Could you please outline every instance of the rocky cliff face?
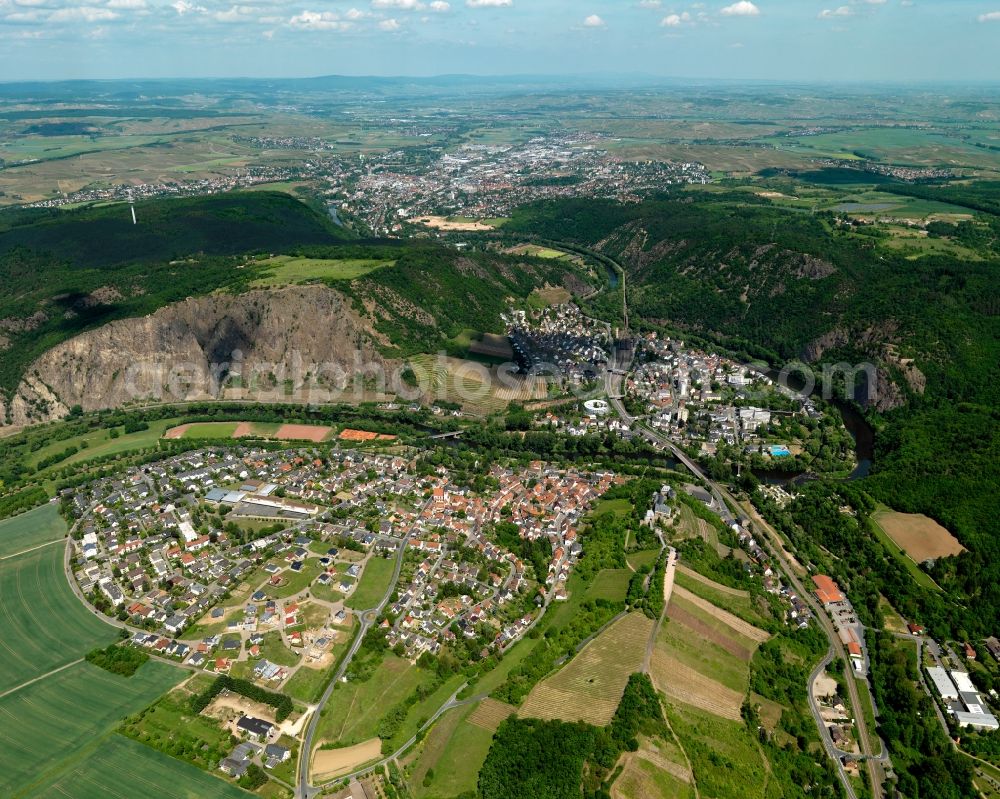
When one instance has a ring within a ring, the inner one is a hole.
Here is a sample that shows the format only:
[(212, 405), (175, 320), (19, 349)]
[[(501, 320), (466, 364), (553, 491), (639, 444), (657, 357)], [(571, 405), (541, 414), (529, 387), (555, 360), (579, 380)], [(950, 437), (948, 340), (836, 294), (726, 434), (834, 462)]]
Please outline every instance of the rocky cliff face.
[(299, 286), (268, 290), (256, 290), (240, 295), (217, 295), (195, 298), (160, 309), (147, 317), (117, 321), (70, 339), (50, 350), (31, 365), (14, 395), (0, 403), (0, 424), (17, 426), (64, 417), (75, 404), (88, 411), (153, 401), (171, 401), (215, 398), (272, 400), (327, 401), (361, 375), (376, 379), (386, 366), (375, 345), (371, 327), (356, 315), (343, 295), (324, 286)]

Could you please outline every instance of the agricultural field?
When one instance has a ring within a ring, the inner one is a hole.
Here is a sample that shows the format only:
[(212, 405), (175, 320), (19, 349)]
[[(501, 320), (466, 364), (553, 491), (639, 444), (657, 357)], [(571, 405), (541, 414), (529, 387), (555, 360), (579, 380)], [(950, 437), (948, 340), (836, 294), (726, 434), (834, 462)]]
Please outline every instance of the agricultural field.
[(391, 583), (395, 568), (395, 559), (372, 556), (367, 560), (361, 575), (360, 581), (347, 600), (347, 604), (354, 609), (363, 610), (376, 607), (383, 598)]
[(122, 716), (137, 711), (181, 680), (185, 673), (169, 665), (150, 660), (130, 678), (118, 676), (85, 662), (76, 664), (0, 698), (0, 717), (4, 722), (0, 729), (0, 794), (7, 796), (26, 795), (43, 780), (53, 775), (75, 759), (83, 742), (89, 742), (111, 731)]
[(0, 558), (5, 558), (27, 549), (58, 541), (66, 535), (67, 529), (56, 504), (49, 503), (25, 513), (0, 521)]
[(675, 593), (679, 589), (687, 594), (693, 595), (753, 627), (770, 627), (774, 622), (766, 605), (762, 601), (734, 593), (732, 589), (705, 578), (695, 578), (679, 570), (675, 576)]
[(72, 768), (45, 782), (34, 795), (42, 799), (106, 799), (110, 797), (140, 797), (148, 799), (249, 799), (251, 794), (202, 770), (119, 735), (115, 734), (100, 740), (98, 745), (84, 757), (77, 760)]
[(4, 630), (0, 643), (4, 667), (0, 673), (0, 693), (76, 660), (95, 646), (108, 644), (116, 639), (116, 630), (103, 622), (86, 609), (70, 588), (63, 567), (63, 547), (52, 545), (0, 561), (0, 625)]
[(878, 520), (879, 512), (877, 511), (872, 517), (875, 535), (890, 554), (895, 557), (911, 576), (917, 584), (929, 590), (936, 591), (941, 590), (931, 576), (921, 569), (917, 562), (906, 553), (888, 534), (883, 528)]
[(530, 693), (519, 711), (519, 716), (570, 721), (583, 721), (599, 726), (610, 723), (623, 693), (630, 674), (641, 668), (654, 622), (641, 613), (636, 612), (624, 616), (602, 632), (590, 642), (556, 673), (537, 684)]
[(388, 260), (360, 259), (317, 259), (282, 255), (255, 262), (263, 271), (261, 276), (252, 285), (270, 287), (321, 281), (347, 281), (360, 277), (377, 269), (393, 265), (396, 261)]
[(928, 560), (960, 554), (965, 549), (955, 536), (937, 522), (922, 514), (908, 514), (880, 508), (872, 517), (877, 524), (908, 557), (918, 563)]
[(322, 782), (350, 772), (372, 761), (379, 759), (381, 755), (381, 741), (376, 737), (355, 745), (333, 749), (319, 749), (314, 752), (311, 764), (311, 778), (317, 782)]
[(128, 716), (117, 729), (119, 733), (155, 749), (164, 750), (168, 748), (172, 755), (187, 763), (211, 771), (219, 759), (226, 756), (230, 750), (230, 737), (218, 721), (204, 714), (194, 714), (189, 703), (193, 694), (205, 689), (213, 679), (210, 675), (200, 674), (162, 696), (150, 705)]
[(541, 376), (525, 380), (505, 373), (502, 381), (496, 368), (475, 362), (456, 358), (427, 355), (416, 355), (409, 359), (409, 364), (424, 395), (426, 401), (442, 400), (459, 404), (472, 413), (487, 414), (502, 410), (512, 401), (523, 402), (544, 399), (548, 396), (548, 382)]
[[(663, 691), (671, 702), (683, 708), (694, 708), (734, 722), (741, 720), (741, 708), (749, 683), (749, 663), (758, 645), (769, 639), (769, 634), (675, 583), (668, 610), (668, 622), (660, 627), (650, 664), (651, 677), (657, 689)], [(724, 586), (716, 586), (712, 590), (720, 596), (749, 606), (749, 600), (731, 596), (718, 590)], [(693, 584), (706, 587), (703, 582), (692, 580)]]

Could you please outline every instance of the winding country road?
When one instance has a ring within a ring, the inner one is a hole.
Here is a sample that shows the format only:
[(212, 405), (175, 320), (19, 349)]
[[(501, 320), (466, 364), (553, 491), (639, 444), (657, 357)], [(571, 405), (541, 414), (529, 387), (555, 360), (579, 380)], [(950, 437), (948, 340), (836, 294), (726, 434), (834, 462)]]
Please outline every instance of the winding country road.
[(319, 793), (321, 789), (309, 784), (309, 774), (312, 750), (322, 711), (339, 682), (347, 671), (351, 661), (359, 649), (367, 632), (389, 600), (398, 581), (402, 566), (406, 543), (404, 538), (398, 545), (394, 573), (386, 592), (379, 604), (375, 608), (355, 612), (360, 621), (360, 627), (347, 653), (343, 659), (333, 679), (331, 680), (315, 708), (302, 740), (299, 756), (297, 782), (295, 792), (296, 799), (311, 799)]

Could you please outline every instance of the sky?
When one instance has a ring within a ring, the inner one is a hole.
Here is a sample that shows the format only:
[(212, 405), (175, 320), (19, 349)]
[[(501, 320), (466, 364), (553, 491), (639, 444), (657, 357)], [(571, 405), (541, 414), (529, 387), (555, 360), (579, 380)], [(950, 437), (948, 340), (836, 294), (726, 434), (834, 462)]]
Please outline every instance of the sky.
[(799, 81), (1000, 81), (1000, 0), (721, 0), (698, 2), (667, 0), (77, 0), (0, 0), (0, 81), (87, 78), (192, 77), (301, 77), (323, 75), (427, 75), (461, 73), (492, 75), (648, 74), (662, 77)]

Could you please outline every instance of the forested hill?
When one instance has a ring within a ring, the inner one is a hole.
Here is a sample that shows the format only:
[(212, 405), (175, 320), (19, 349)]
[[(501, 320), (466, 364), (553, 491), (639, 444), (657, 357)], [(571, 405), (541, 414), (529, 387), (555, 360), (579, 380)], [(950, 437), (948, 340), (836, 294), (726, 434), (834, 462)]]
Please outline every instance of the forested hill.
[(906, 403), (921, 403), (924, 391), (932, 398), (994, 403), (1000, 400), (1000, 301), (996, 288), (1000, 258), (968, 263), (940, 256), (909, 260), (878, 247), (875, 240), (835, 229), (831, 217), (777, 207), (752, 194), (685, 193), (627, 207), (604, 201), (579, 200), (538, 204), (522, 209), (505, 229), (586, 245), (618, 259), (629, 270), (630, 306), (638, 319), (701, 336), (778, 365), (794, 359), (873, 360), (885, 378), (875, 402), (882, 411)]

